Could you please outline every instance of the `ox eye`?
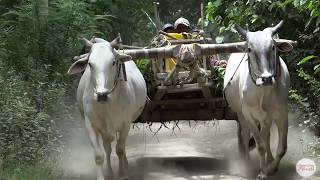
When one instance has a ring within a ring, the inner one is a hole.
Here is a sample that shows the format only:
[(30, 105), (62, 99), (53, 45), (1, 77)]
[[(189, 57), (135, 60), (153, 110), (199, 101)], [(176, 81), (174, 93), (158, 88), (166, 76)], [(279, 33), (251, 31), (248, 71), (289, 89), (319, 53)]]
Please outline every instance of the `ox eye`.
[(273, 44), (272, 48), (273, 52), (275, 50), (275, 46)]
[(116, 65), (115, 64), (115, 61), (113, 61), (112, 66)]
[(88, 63), (89, 67), (92, 68), (92, 64), (90, 63)]
[(252, 49), (250, 48), (248, 48), (248, 52), (251, 53), (252, 51)]

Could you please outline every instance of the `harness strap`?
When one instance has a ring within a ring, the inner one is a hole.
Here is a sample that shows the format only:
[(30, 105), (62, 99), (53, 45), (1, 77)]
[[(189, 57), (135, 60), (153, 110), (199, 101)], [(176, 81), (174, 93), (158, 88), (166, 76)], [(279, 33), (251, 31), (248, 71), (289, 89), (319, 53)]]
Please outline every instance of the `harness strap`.
[(246, 51), (243, 56), (241, 60), (233, 74), (227, 84), (224, 88), (223, 91), (223, 96), (225, 94), (225, 90), (226, 88), (232, 80), (234, 76), (241, 64), (244, 59), (244, 58), (247, 53), (247, 51)]
[(117, 71), (115, 77), (114, 84), (110, 91), (108, 92), (109, 94), (113, 92), (117, 86), (119, 78), (120, 78), (121, 66), (121, 65), (118, 61), (117, 63)]

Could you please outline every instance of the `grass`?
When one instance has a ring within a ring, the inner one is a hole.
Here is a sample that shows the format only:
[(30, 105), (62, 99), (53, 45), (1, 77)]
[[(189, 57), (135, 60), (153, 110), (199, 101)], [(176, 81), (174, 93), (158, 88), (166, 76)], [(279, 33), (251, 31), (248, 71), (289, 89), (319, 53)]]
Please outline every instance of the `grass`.
[(56, 180), (58, 175), (54, 165), (49, 163), (40, 163), (42, 164), (32, 165), (10, 165), (4, 168), (0, 169), (0, 180)]

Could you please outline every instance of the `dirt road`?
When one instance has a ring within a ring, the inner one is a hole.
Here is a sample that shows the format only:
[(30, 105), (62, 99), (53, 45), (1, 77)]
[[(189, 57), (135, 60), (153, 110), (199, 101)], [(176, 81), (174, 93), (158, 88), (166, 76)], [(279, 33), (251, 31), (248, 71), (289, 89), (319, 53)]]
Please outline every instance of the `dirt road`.
[[(221, 121), (217, 122), (210, 121), (194, 123), (196, 122), (179, 122), (180, 131), (177, 127), (175, 130), (163, 128), (155, 135), (149, 129), (146, 124), (139, 124), (131, 129), (127, 144), (127, 153), (130, 171), (129, 180), (242, 180), (253, 179), (255, 172), (246, 173), (244, 169), (245, 165), (239, 161), (237, 142), (237, 125), (235, 121)], [(65, 150), (61, 158), (60, 166), (63, 170), (64, 174), (60, 179), (69, 180), (93, 180), (95, 176), (93, 154), (86, 131), (83, 126), (84, 122), (80, 119), (72, 122), (73, 125), (68, 128), (67, 138)], [(280, 180), (294, 180), (303, 179), (295, 172), (295, 165), (298, 160), (305, 157), (304, 152), (305, 146), (313, 137), (312, 133), (307, 131), (303, 133), (301, 128), (297, 124), (296, 114), (290, 112), (289, 117), (290, 125), (288, 139), (288, 151), (284, 158), (281, 162), (279, 170), (271, 179)], [(320, 160), (313, 158), (316, 161), (318, 169), (315, 175), (309, 178), (313, 180), (320, 180)], [(112, 155), (113, 171), (117, 172), (118, 163), (116, 155), (113, 149)], [(272, 135), (271, 139), (273, 151), (276, 145), (276, 135)], [(254, 162), (258, 163), (257, 154), (255, 149), (251, 154)], [(155, 123), (151, 128), (155, 132), (160, 125)], [(167, 126), (173, 127), (172, 122)], [(274, 127), (271, 132), (276, 132)]]

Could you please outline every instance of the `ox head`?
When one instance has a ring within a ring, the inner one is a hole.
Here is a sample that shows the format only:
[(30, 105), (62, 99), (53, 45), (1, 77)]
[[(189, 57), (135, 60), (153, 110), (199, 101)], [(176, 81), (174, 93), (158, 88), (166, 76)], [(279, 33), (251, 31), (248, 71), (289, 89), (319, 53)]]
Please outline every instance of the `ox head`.
[(277, 53), (278, 50), (283, 52), (287, 52), (292, 51), (293, 47), (290, 43), (286, 42), (278, 43), (273, 39), (273, 35), (277, 32), (284, 22), (282, 20), (280, 23), (273, 27), (266, 28), (262, 31), (251, 32), (240, 27), (240, 26), (236, 25), (236, 29), (242, 36), (246, 38), (247, 42), (247, 48), (249, 68), (250, 74), (253, 79), (257, 85), (265, 85), (263, 86), (273, 85), (275, 81), (275, 77), (279, 63), (279, 57)]
[(92, 83), (94, 91), (94, 99), (100, 102), (107, 102), (108, 96), (112, 91), (115, 85), (116, 78), (118, 77), (120, 63), (123, 61), (127, 61), (131, 59), (131, 56), (119, 53), (114, 50), (114, 47), (118, 46), (119, 37), (116, 39), (109, 43), (109, 42), (99, 38), (94, 38), (90, 41), (84, 38), (86, 45), (91, 51), (83, 57), (79, 59), (74, 63), (71, 66), (68, 71), (68, 74), (75, 74), (82, 73), (86, 69), (90, 69), (90, 83)]

